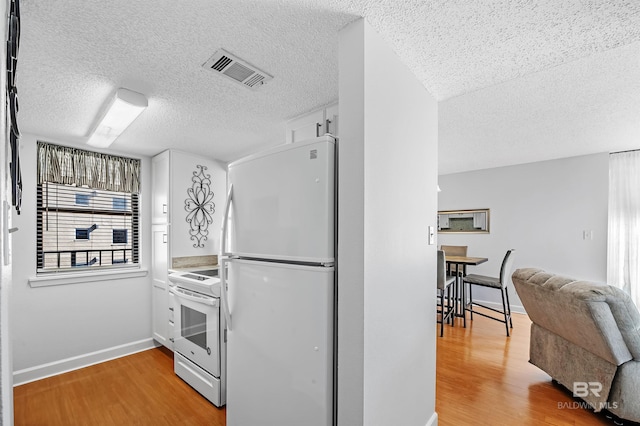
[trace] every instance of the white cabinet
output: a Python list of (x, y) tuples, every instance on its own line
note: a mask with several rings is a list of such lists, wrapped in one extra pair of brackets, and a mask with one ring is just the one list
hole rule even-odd
[(338, 138), (338, 128), (339, 106), (337, 102), (326, 107), (324, 111), (325, 111), (324, 117), (325, 123), (325, 133), (329, 133)]
[(167, 294), (168, 292), (168, 225), (164, 224), (160, 225), (152, 225), (152, 241), (153, 239), (152, 252), (152, 328), (153, 338), (158, 342), (172, 349), (172, 341), (170, 341), (168, 311), (169, 307)]
[(226, 198), (226, 165), (198, 155), (172, 150), (168, 150), (152, 158), (152, 232), (153, 236), (152, 271), (152, 333), (155, 340), (173, 350), (173, 328), (172, 315), (168, 289), (168, 269), (172, 267), (173, 259), (216, 255), (219, 249), (220, 239), (220, 231)]
[(321, 135), (322, 124), (324, 121), (324, 110), (321, 110), (296, 118), (288, 122), (286, 126), (287, 127), (286, 142), (291, 143), (317, 137)]
[(170, 156), (168, 150), (152, 158), (152, 190), (153, 194), (152, 209), (152, 224), (169, 223), (168, 214), (170, 167)]
[(484, 230), (486, 230), (486, 223), (487, 225), (486, 217), (486, 213), (482, 212), (474, 212), (473, 215), (473, 227), (477, 229)]
[(321, 136), (328, 133), (338, 137), (338, 103), (334, 103), (325, 107), (293, 119), (286, 123), (286, 143), (292, 143)]
[(439, 214), (438, 217), (438, 230), (444, 229), (448, 229), (450, 227), (449, 220), (449, 215), (445, 214)]

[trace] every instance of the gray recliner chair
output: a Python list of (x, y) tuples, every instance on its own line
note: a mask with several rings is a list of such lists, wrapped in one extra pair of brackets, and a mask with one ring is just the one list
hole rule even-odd
[(512, 276), (513, 283), (527, 313), (532, 321), (530, 341), (530, 363), (538, 367), (586, 402), (597, 412), (604, 409), (623, 419), (640, 422), (640, 313), (628, 294), (618, 288), (609, 285), (577, 280), (533, 268), (517, 269)]

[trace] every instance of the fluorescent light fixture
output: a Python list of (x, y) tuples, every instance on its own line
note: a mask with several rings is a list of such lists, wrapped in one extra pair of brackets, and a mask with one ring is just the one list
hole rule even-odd
[(101, 148), (105, 148), (112, 144), (122, 133), (142, 112), (148, 105), (147, 98), (142, 94), (123, 88), (119, 88), (101, 120), (89, 138), (86, 144)]

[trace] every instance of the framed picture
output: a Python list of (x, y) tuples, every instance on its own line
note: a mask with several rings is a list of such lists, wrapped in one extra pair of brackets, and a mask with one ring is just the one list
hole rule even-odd
[(489, 209), (475, 209), (471, 210), (458, 210), (438, 211), (438, 233), (489, 233), (490, 215)]

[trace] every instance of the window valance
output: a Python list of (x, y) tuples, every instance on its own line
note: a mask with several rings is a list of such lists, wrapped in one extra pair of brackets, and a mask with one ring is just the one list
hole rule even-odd
[(79, 186), (85, 186), (94, 189), (132, 193), (140, 193), (140, 160), (90, 151), (38, 141), (38, 185), (46, 182), (64, 184), (75, 184)]

